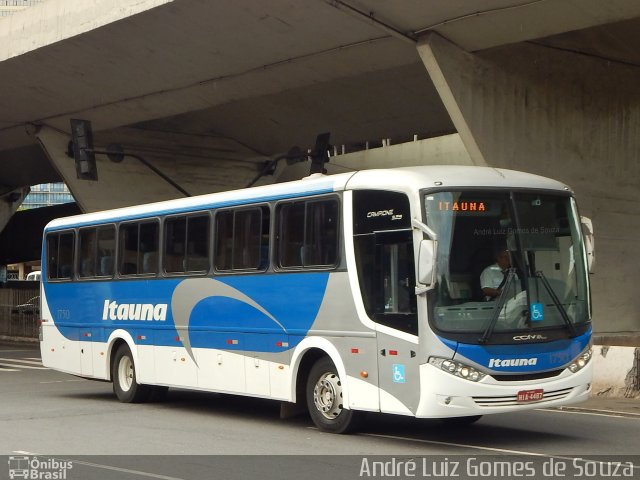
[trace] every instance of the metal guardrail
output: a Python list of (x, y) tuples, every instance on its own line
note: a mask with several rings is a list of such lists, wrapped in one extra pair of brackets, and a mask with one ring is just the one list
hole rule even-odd
[(31, 285), (26, 285), (25, 281), (21, 288), (4, 288), (0, 289), (0, 335), (13, 337), (34, 338), (38, 338), (38, 322), (40, 318), (39, 305), (39, 296), (40, 292), (39, 287), (39, 282), (27, 282)]

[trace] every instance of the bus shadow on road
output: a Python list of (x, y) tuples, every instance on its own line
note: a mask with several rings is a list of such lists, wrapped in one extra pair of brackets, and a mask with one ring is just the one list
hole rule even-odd
[(147, 402), (135, 404), (124, 404), (119, 402), (110, 387), (108, 391), (92, 392), (66, 392), (57, 394), (65, 398), (118, 405), (127, 405), (135, 409), (156, 409), (172, 411), (178, 413), (182, 412), (192, 414), (199, 414), (213, 416), (219, 415), (232, 418), (263, 421), (284, 422), (311, 426), (311, 421), (306, 413), (286, 420), (280, 420), (280, 402), (271, 400), (220, 393), (195, 391), (176, 389), (170, 389), (165, 398), (159, 399), (152, 399)]
[(532, 444), (548, 445), (552, 442), (575, 442), (577, 437), (551, 426), (545, 432), (540, 429), (545, 427), (534, 417), (528, 417), (526, 413), (521, 412), (513, 414), (489, 415), (470, 425), (449, 424), (438, 419), (418, 419), (410, 417), (368, 413), (359, 433), (365, 435), (408, 440), (475, 447), (515, 452), (529, 450)]
[[(399, 441), (417, 441), (456, 445), (467, 445), (490, 449), (502, 449), (516, 452), (520, 449), (530, 449), (532, 444), (544, 445), (552, 442), (575, 441), (576, 437), (551, 427), (546, 431), (541, 431), (540, 426), (535, 417), (527, 417), (526, 413), (487, 416), (472, 425), (462, 425), (448, 424), (436, 419), (419, 419), (401, 416), (371, 413), (364, 414), (362, 422), (354, 434), (395, 439)], [(257, 421), (294, 428), (314, 428), (307, 412), (303, 411), (297, 415), (282, 420), (280, 416), (280, 402), (271, 400), (227, 394), (174, 389), (170, 389), (165, 399), (141, 404), (130, 404), (131, 408), (151, 409), (198, 414), (214, 417), (219, 416), (241, 420)], [(65, 397), (88, 400), (102, 403), (111, 402), (115, 405), (122, 405), (110, 390), (92, 393), (85, 392), (65, 393)]]

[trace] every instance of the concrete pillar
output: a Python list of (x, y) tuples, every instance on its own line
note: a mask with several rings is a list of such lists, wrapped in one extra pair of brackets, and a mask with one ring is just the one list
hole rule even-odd
[[(392, 145), (371, 145), (369, 149), (350, 153), (340, 154), (339, 146), (337, 155), (332, 155), (330, 160), (325, 166), (328, 174), (336, 174), (363, 169), (403, 167), (425, 165), (478, 165), (470, 156), (459, 134), (451, 134), (443, 136)], [(309, 175), (309, 162), (298, 163), (291, 166), (286, 165), (286, 162), (280, 162), (280, 167), (275, 175), (279, 182), (297, 180)]]
[(21, 262), (17, 264), (18, 270), (18, 279), (20, 280), (24, 280), (25, 278), (25, 264)]
[(12, 190), (0, 195), (0, 232), (3, 230), (13, 215), (29, 193), (30, 189), (29, 187), (24, 187), (18, 189)]
[[(468, 122), (468, 113), (465, 109), (466, 105), (457, 101), (457, 95), (459, 91), (456, 84), (457, 79), (449, 76), (448, 65), (441, 65), (440, 60), (436, 55), (429, 42), (424, 42), (418, 45), (419, 54), (428, 71), (436, 89), (456, 128), (470, 156), (476, 165), (488, 165), (478, 145)], [(455, 65), (461, 75), (470, 70), (473, 63), (473, 57), (458, 49), (450, 49), (448, 54), (453, 56), (447, 60)]]
[(640, 234), (640, 213), (637, 208), (640, 197), (640, 102), (640, 69), (634, 67), (531, 43), (523, 43), (470, 54), (435, 33), (419, 41), (418, 51), (471, 157), (492, 166), (521, 170), (555, 178), (570, 185), (575, 189), (582, 214), (593, 218), (596, 239), (597, 259), (596, 274), (591, 277), (594, 306), (594, 328), (597, 333), (640, 333), (640, 296), (635, 292), (640, 281), (638, 265), (637, 238)]

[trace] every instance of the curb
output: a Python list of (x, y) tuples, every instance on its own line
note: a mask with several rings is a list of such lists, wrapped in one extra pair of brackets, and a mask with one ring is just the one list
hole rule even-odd
[(594, 373), (593, 384), (593, 395), (600, 397), (633, 398), (640, 395), (640, 347), (596, 345), (593, 348)]
[(39, 339), (31, 337), (16, 337), (12, 336), (0, 335), (0, 342), (7, 343), (14, 345), (24, 345), (33, 346), (39, 344)]

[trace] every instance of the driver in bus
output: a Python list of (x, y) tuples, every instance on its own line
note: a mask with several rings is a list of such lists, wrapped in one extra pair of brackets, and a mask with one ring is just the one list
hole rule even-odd
[(481, 289), (486, 301), (491, 301), (496, 299), (501, 294), (503, 286), (506, 282), (508, 271), (511, 266), (510, 255), (509, 251), (506, 249), (499, 249), (495, 254), (495, 263), (485, 268), (480, 275), (480, 281)]

